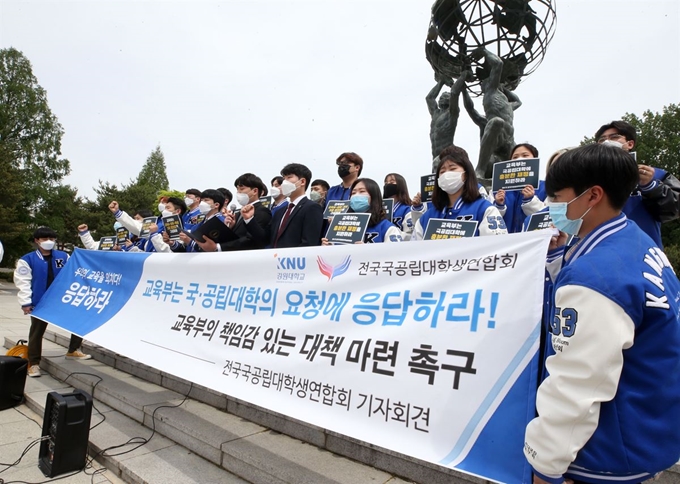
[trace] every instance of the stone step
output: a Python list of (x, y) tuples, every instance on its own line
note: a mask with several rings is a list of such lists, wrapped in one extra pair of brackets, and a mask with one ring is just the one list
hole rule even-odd
[[(98, 346), (85, 341), (84, 350), (96, 360), (102, 362), (111, 367), (184, 395), (191, 389), (190, 398), (251, 422), (331, 452), (340, 456), (344, 456), (412, 482), (432, 484), (452, 484), (483, 483), (488, 482), (463, 473), (363, 442), (286, 416), (198, 385), (193, 385), (189, 382)], [(69, 344), (70, 334), (50, 326), (45, 334), (45, 339), (66, 348)]]
[[(157, 483), (198, 484), (209, 482), (232, 484), (246, 484), (247, 481), (210, 462), (163, 436), (161, 432), (153, 432), (147, 427), (102, 402), (99, 397), (104, 394), (97, 385), (89, 437), (89, 456), (97, 456), (96, 461), (103, 465), (123, 481), (135, 484)], [(79, 375), (70, 376), (68, 383), (52, 376), (52, 371), (63, 375), (75, 371), (92, 373), (110, 381), (101, 362), (77, 362), (67, 361), (61, 356), (50, 356), (64, 353), (62, 349), (45, 342), (42, 366), (44, 370), (41, 378), (27, 378), (25, 390), (25, 405), (40, 416), (44, 415), (47, 393), (54, 391), (67, 394), (78, 387), (91, 393), (92, 385), (83, 385), (76, 377), (87, 377), (94, 382), (98, 378)], [(107, 448), (130, 441), (139, 442), (102, 453)], [(143, 439), (150, 439), (148, 443), (139, 446)], [(87, 471), (91, 474), (98, 467), (95, 463), (94, 468)]]
[[(254, 484), (303, 483), (413, 483), (444, 484), (487, 483), (487, 481), (359, 441), (291, 418), (194, 384), (85, 341), (84, 351), (92, 355), (94, 361), (76, 362), (57, 357), (40, 365), (63, 381), (79, 365), (95, 366), (110, 382), (96, 384), (95, 397), (125, 415), (150, 428), (155, 420), (156, 432), (228, 471)], [(62, 356), (69, 342), (69, 336), (60, 330), (45, 332), (45, 339), (56, 344)], [(660, 475), (655, 484), (680, 484), (680, 463)], [(68, 381), (76, 387), (89, 392), (98, 379), (84, 375), (72, 375)], [(160, 408), (152, 420), (152, 415), (157, 406), (178, 404), (188, 393), (189, 398), (180, 408)], [(6, 348), (16, 343), (9, 338), (5, 338)]]
[[(53, 389), (79, 388), (92, 394), (97, 408), (103, 407), (107, 420), (92, 431), (90, 445), (94, 454), (106, 447), (124, 442), (133, 435), (148, 436), (152, 427), (157, 432), (149, 445), (128, 454), (120, 462), (108, 457), (103, 462), (128, 482), (250, 482), (256, 484), (349, 484), (366, 483), (405, 484), (409, 482), (392, 474), (338, 455), (227, 412), (227, 408), (240, 408), (244, 412), (254, 412), (253, 408), (242, 402), (227, 402), (226, 396), (191, 384), (139, 364), (101, 348), (85, 345), (84, 350), (96, 358), (86, 361), (67, 360), (63, 357), (68, 339), (59, 333), (48, 332), (43, 347), (42, 370), (53, 377), (29, 378), (27, 384), (27, 400), (37, 413), (43, 414), (46, 394)], [(124, 466), (133, 456), (142, 466), (133, 469)], [(186, 466), (197, 471), (174, 478)], [(165, 456), (170, 474), (166, 479), (162, 474)], [(165, 409), (161, 406), (180, 404), (188, 393), (190, 397), (179, 407)], [(9, 347), (17, 342), (5, 337), (5, 346)], [(123, 372), (123, 368), (143, 376), (139, 377)], [(161, 386), (148, 380), (162, 383), (175, 389)], [(278, 416), (274, 421), (284, 421), (286, 417)], [(220, 472), (224, 473), (224, 477), (212, 478)], [(212, 404), (199, 401), (196, 397), (207, 400)], [(93, 414), (93, 424), (99, 420)], [(150, 479), (145, 473), (154, 473)]]

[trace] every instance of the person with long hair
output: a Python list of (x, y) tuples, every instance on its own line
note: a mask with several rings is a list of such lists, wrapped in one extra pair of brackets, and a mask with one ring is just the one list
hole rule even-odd
[[(357, 178), (350, 187), (350, 213), (368, 213), (371, 215), (364, 238), (363, 243), (401, 242), (403, 238), (402, 232), (387, 218), (382, 201), (382, 194), (379, 186), (374, 180), (367, 178)], [(324, 238), (321, 245), (330, 245), (328, 239)]]
[(503, 218), (496, 207), (480, 194), (475, 170), (470, 161), (467, 152), (462, 148), (453, 145), (444, 149), (440, 155), (440, 160), (436, 172), (439, 177), (433, 191), (431, 203), (428, 208), (415, 224), (412, 240), (423, 240), (428, 221), (432, 219), (473, 220), (479, 222), (474, 236), (508, 234)]
[(411, 216), (412, 204), (413, 203), (409, 195), (408, 188), (406, 181), (402, 175), (395, 173), (388, 173), (384, 179), (383, 196), (384, 199), (393, 198), (394, 202), (392, 213), (392, 221), (402, 232), (406, 238), (409, 238), (413, 230), (413, 224)]

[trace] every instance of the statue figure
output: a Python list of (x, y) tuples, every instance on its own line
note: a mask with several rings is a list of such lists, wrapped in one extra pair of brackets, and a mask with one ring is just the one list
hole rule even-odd
[(523, 27), (526, 28), (529, 35), (522, 38), (526, 43), (526, 50), (530, 52), (537, 37), (537, 18), (536, 13), (529, 5), (529, 0), (492, 0), (496, 3), (493, 14), (493, 23), (500, 26), (513, 34), (519, 35)]
[(481, 47), (474, 50), (470, 57), (476, 60), (485, 59), (484, 67), (490, 74), (480, 82), (483, 96), (484, 117), (474, 110), (471, 99), (464, 97), (465, 107), (469, 114), (472, 110), (475, 114), (470, 114), (473, 121), (480, 127), (481, 139), (479, 157), (476, 172), (479, 178), (491, 178), (493, 161), (502, 161), (510, 159), (510, 152), (514, 144), (514, 129), (513, 125), (514, 111), (521, 106), (521, 102), (515, 93), (501, 85), (501, 79), (503, 68), (503, 63), (502, 59), (485, 48)]
[(438, 104), (436, 99), (445, 83), (450, 85), (451, 81), (439, 76), (436, 84), (426, 97), (426, 101), (431, 117), (430, 135), (431, 141), (432, 157), (436, 158), (443, 149), (453, 143), (459, 115), (460, 114), (459, 103), (459, 97), (462, 91), (465, 91), (466, 85), (466, 81), (471, 73), (470, 71), (463, 71), (460, 76), (453, 85), (450, 92), (444, 92), (441, 96)]

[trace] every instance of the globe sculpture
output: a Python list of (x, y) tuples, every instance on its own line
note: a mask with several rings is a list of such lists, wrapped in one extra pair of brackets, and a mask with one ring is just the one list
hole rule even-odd
[(446, 79), (457, 79), (463, 70), (470, 67), (475, 68), (475, 79), (468, 83), (468, 88), (474, 95), (481, 95), (480, 81), (488, 76), (489, 72), (469, 57), (470, 53), (480, 46), (494, 53), (503, 60), (502, 82), (507, 89), (514, 90), (524, 76), (528, 76), (540, 65), (555, 31), (556, 21), (555, 0), (437, 0), (432, 7), (432, 15), (426, 43), (426, 56), (436, 74)]
[[(461, 94), (467, 112), (480, 129), (480, 152), (476, 170), (481, 182), (488, 186), (494, 162), (508, 160), (514, 141), (513, 112), (522, 105), (514, 91), (524, 77), (532, 73), (542, 61), (555, 30), (556, 20), (555, 0), (436, 0), (432, 7), (432, 15), (426, 41), (426, 57), (434, 71), (436, 84), (425, 99), (432, 118), (430, 132), (434, 168), (438, 160), (437, 154), (443, 147), (452, 144), (460, 111), (458, 104)], [(483, 95), (484, 114), (476, 111), (471, 96)], [(444, 85), (450, 86), (452, 91), (443, 93), (436, 101)]]

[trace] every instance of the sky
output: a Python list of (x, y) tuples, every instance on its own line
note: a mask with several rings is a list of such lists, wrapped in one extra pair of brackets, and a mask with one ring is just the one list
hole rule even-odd
[[(338, 185), (335, 160), (341, 152), (354, 151), (364, 158), (363, 175), (381, 183), (388, 172), (401, 173), (408, 181), (412, 196), (418, 190), (420, 176), (430, 172), (429, 115), (424, 98), (436, 82), (423, 50), (433, 0), (119, 1), (64, 1), (0, 0), (0, 48), (15, 47), (30, 60), (39, 83), (47, 92), (49, 106), (63, 126), (62, 155), (70, 160), (72, 172), (64, 181), (78, 189), (79, 195), (92, 199), (99, 180), (121, 185), (135, 178), (149, 154), (159, 145), (164, 153), (171, 189), (232, 187), (235, 178), (251, 171), (268, 183), (287, 162), (307, 164), (315, 177)], [(628, 112), (640, 115), (646, 110), (659, 111), (666, 105), (680, 101), (680, 3), (676, 0), (556, 0), (557, 28), (542, 63), (515, 91), (524, 104), (515, 113), (515, 141), (534, 143), (544, 161), (558, 148), (575, 145), (602, 125)], [(462, 109), (455, 140), (476, 164), (479, 148), (479, 131)]]

